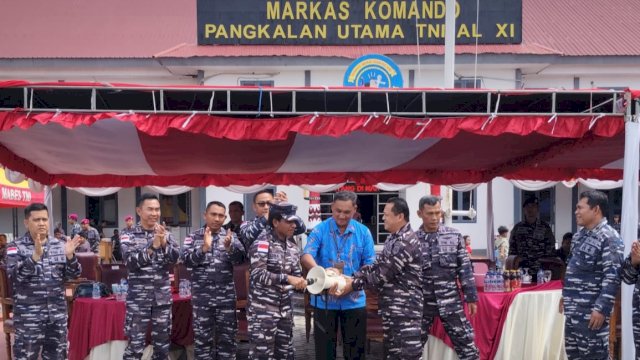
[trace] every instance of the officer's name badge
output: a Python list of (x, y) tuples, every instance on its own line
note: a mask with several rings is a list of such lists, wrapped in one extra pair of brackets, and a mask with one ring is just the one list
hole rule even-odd
[(11, 255), (19, 253), (18, 252), (18, 248), (16, 247), (9, 247), (7, 250), (7, 255)]
[(269, 249), (269, 243), (266, 241), (258, 241), (257, 250), (259, 252), (267, 253)]

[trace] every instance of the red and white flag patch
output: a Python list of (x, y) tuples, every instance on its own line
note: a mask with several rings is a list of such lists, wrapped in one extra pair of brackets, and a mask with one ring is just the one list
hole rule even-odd
[(121, 235), (120, 238), (121, 243), (129, 243), (130, 241), (130, 239), (129, 235)]
[(18, 248), (16, 247), (10, 247), (8, 248), (7, 249), (7, 255), (13, 255), (18, 253)]
[(191, 244), (193, 241), (194, 240), (190, 237), (186, 237), (184, 241), (185, 246), (187, 244)]
[(264, 253), (268, 253), (269, 249), (269, 242), (265, 241), (258, 241), (257, 247), (257, 251), (260, 252)]

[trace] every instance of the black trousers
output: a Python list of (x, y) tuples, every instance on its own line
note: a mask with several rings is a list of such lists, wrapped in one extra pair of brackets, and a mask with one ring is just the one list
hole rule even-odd
[(361, 308), (346, 310), (326, 310), (319, 308), (314, 308), (314, 329), (315, 351), (317, 360), (334, 360), (336, 357), (336, 344), (338, 325), (340, 325), (340, 331), (342, 335), (343, 356), (345, 360), (365, 359), (366, 322), (367, 316), (365, 307)]

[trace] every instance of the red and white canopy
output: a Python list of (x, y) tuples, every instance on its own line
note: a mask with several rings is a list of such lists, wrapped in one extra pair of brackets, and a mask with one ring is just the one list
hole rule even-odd
[(59, 184), (75, 187), (115, 187), (185, 185), (189, 186), (275, 184), (334, 184), (351, 181), (363, 184), (389, 183), (408, 184), (420, 181), (437, 184), (482, 183), (499, 176), (511, 179), (542, 180), (566, 180), (578, 178), (617, 180), (622, 178), (624, 150), (624, 117), (622, 113), (554, 115), (499, 114), (414, 118), (379, 115), (300, 115), (288, 117), (232, 117), (188, 112), (179, 114), (60, 111), (37, 112), (13, 107), (0, 112), (0, 164), (44, 184)]
[(562, 180), (574, 178), (621, 179), (624, 147), (624, 121), (622, 116), (607, 116), (596, 120), (593, 116), (558, 117), (550, 122), (548, 117), (516, 116), (490, 118), (470, 117), (424, 120), (364, 116), (304, 116), (282, 119), (242, 119), (203, 115), (167, 115), (47, 113), (29, 114), (23, 111), (0, 112), (0, 163), (44, 184), (99, 187), (105, 186), (178, 185), (201, 186), (205, 185), (298, 184), (333, 184), (349, 180), (364, 184), (425, 182), (443, 184), (484, 182), (498, 176), (511, 179)]

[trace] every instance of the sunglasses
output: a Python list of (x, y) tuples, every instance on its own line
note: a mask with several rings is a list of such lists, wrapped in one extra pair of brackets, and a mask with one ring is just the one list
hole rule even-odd
[(262, 207), (271, 205), (271, 202), (265, 201), (261, 201), (263, 202), (257, 202), (255, 203), (257, 206)]

